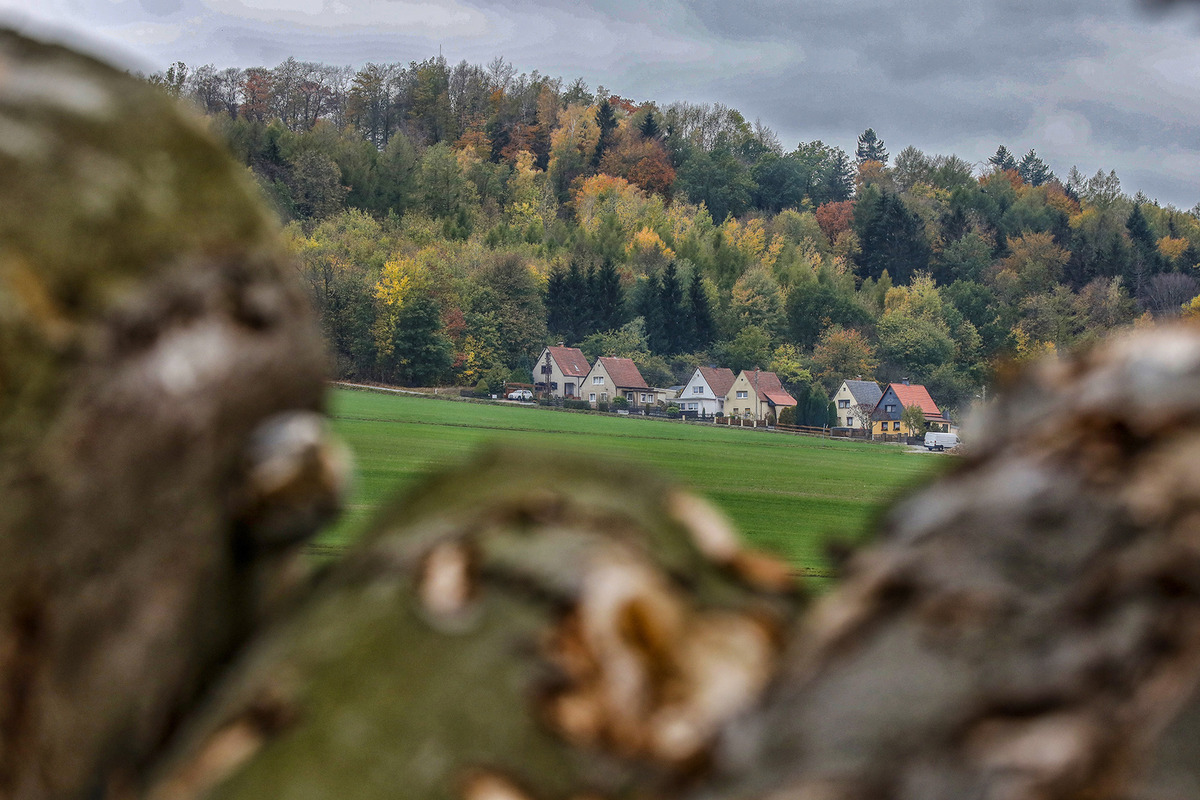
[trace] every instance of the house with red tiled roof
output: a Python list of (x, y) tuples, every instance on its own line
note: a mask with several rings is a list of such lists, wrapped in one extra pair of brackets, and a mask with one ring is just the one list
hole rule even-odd
[(768, 416), (777, 419), (779, 411), (786, 407), (795, 407), (798, 403), (783, 387), (777, 375), (772, 372), (755, 369), (742, 371), (733, 382), (725, 395), (725, 415), (760, 421), (768, 420)]
[(729, 368), (698, 367), (683, 388), (675, 401), (681, 410), (694, 412), (711, 416), (724, 411), (725, 398), (736, 377)]
[(654, 404), (655, 395), (632, 360), (627, 358), (609, 357), (600, 357), (592, 367), (584, 382), (584, 396), (594, 407), (600, 402), (610, 402), (618, 397), (625, 397), (631, 408)]
[[(906, 407), (917, 405), (922, 409), (927, 425), (934, 430), (949, 430), (950, 421), (945, 417), (932, 398), (925, 386), (904, 381), (899, 383), (890, 383), (879, 398), (872, 416), (874, 422), (873, 433), (897, 434), (901, 432), (901, 415)], [(922, 432), (910, 431), (911, 436)]]
[(582, 398), (582, 387), (591, 367), (580, 349), (561, 346), (545, 347), (532, 369), (533, 383), (537, 389), (553, 396), (567, 398)]

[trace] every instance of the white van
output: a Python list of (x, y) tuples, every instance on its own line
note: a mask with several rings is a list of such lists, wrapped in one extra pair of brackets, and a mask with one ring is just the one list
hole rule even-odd
[(958, 446), (960, 442), (959, 437), (953, 433), (932, 432), (925, 433), (924, 444), (929, 451), (941, 451), (948, 447), (951, 448)]

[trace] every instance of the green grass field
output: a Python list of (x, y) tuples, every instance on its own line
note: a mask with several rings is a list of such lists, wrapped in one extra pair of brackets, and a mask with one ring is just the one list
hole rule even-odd
[(870, 520), (890, 498), (935, 473), (951, 461), (946, 457), (910, 453), (897, 446), (866, 444), (652, 419), (615, 417), (540, 408), (458, 402), (367, 391), (334, 389), (329, 399), (334, 428), (355, 453), (357, 479), (347, 514), (337, 526), (324, 533), (316, 544), (319, 551), (337, 550), (355, 538), (376, 507), (428, 471), (462, 462), (485, 443), (527, 446), (531, 458), (550, 449), (635, 463), (675, 479), (713, 500), (729, 514), (752, 543), (781, 555), (806, 573), (823, 574), (827, 568), (824, 544), (831, 540), (860, 540)]

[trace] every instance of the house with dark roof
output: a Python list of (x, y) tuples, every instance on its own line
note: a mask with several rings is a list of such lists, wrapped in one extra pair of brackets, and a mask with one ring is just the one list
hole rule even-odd
[(733, 382), (726, 394), (725, 405), (725, 415), (760, 421), (766, 421), (769, 415), (777, 419), (779, 411), (786, 407), (795, 407), (798, 403), (783, 387), (777, 375), (772, 372), (755, 369), (742, 371)]
[(553, 396), (565, 398), (581, 398), (584, 382), (590, 370), (590, 365), (580, 349), (561, 346), (545, 347), (532, 369), (533, 383), (537, 389)]
[(630, 407), (639, 407), (655, 404), (655, 395), (632, 360), (627, 358), (609, 357), (600, 357), (592, 367), (584, 382), (585, 397), (594, 407), (601, 402), (609, 402), (618, 397), (624, 397), (629, 403)]
[[(854, 430), (864, 430), (870, 426), (870, 419), (883, 391), (875, 381), (845, 380), (831, 399), (836, 408), (837, 420), (836, 427), (842, 427)], [(857, 417), (854, 412), (857, 407), (865, 410)], [(862, 424), (865, 417), (867, 424)]]
[(690, 379), (681, 389), (675, 401), (682, 411), (694, 412), (711, 416), (724, 411), (725, 398), (736, 377), (730, 369), (700, 366), (696, 369)]
[[(906, 381), (899, 383), (890, 383), (883, 392), (875, 407), (873, 429), (874, 433), (897, 434), (901, 432), (901, 415), (906, 407), (917, 405), (922, 409), (926, 423), (933, 430), (949, 430), (950, 421), (946, 418), (933, 400), (925, 386), (918, 384), (910, 384)], [(910, 430), (910, 434), (919, 433)]]

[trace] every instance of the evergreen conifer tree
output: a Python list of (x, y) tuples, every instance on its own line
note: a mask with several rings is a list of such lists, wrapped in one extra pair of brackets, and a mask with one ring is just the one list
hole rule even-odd
[(554, 265), (549, 274), (545, 291), (545, 304), (547, 315), (547, 328), (550, 333), (565, 339), (569, 337), (569, 321), (567, 317), (565, 286), (566, 275), (560, 266)]
[(647, 278), (640, 286), (636, 304), (637, 314), (643, 318), (646, 340), (651, 352), (657, 354), (663, 354), (666, 348), (665, 323), (662, 314), (662, 286), (659, 275), (655, 273)]
[(565, 297), (565, 317), (568, 322), (566, 335), (571, 345), (578, 343), (590, 333), (589, 321), (588, 285), (586, 276), (576, 260), (572, 259), (565, 277), (563, 289)]
[(856, 203), (854, 213), (854, 228), (859, 237), (861, 250), (856, 259), (862, 277), (878, 279), (886, 269), (899, 285), (905, 285), (914, 273), (928, 268), (931, 250), (924, 233), (924, 224), (917, 214), (909, 210), (900, 196), (891, 192), (881, 191), (874, 187), (868, 187)]
[(678, 277), (675, 263), (671, 261), (662, 271), (659, 288), (660, 316), (662, 322), (663, 344), (663, 353), (670, 355), (683, 351), (686, 341), (681, 341), (679, 322), (684, 315), (683, 292)]
[(1052, 180), (1055, 176), (1043, 160), (1038, 157), (1033, 149), (1030, 149), (1023, 157), (1016, 167), (1018, 173), (1025, 182), (1032, 186), (1040, 186)]
[(1139, 204), (1135, 204), (1126, 222), (1131, 248), (1132, 275), (1128, 276), (1131, 280), (1130, 285), (1140, 290), (1142, 284), (1152, 276), (1163, 271), (1164, 267), (1163, 259), (1157, 248), (1157, 240)]
[(605, 152), (613, 144), (613, 134), (617, 126), (615, 114), (608, 99), (603, 99), (595, 111), (595, 117), (600, 133), (592, 159), (592, 167), (597, 169)]
[(1008, 149), (1004, 145), (1000, 145), (995, 154), (988, 159), (988, 163), (1001, 170), (1015, 170), (1017, 167), (1017, 163), (1014, 157)]
[(648, 109), (644, 118), (639, 126), (639, 131), (642, 137), (647, 140), (657, 139), (661, 131), (660, 127), (654, 113), (653, 109)]
[(889, 157), (882, 140), (878, 138), (873, 128), (868, 128), (859, 136), (856, 151), (856, 160), (859, 165), (867, 161), (877, 161), (886, 165)]
[(594, 278), (590, 285), (588, 294), (589, 304), (592, 308), (593, 324), (596, 331), (609, 331), (619, 329), (625, 322), (624, 294), (620, 281), (620, 277), (612, 260), (606, 259), (594, 274)]
[(711, 308), (698, 269), (693, 269), (688, 291), (690, 318), (689, 332), (693, 338), (684, 349), (690, 351), (697, 351), (707, 348), (715, 339), (715, 326)]

